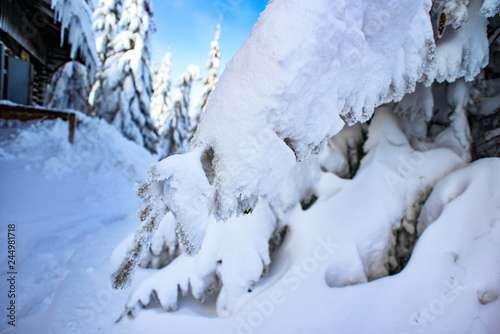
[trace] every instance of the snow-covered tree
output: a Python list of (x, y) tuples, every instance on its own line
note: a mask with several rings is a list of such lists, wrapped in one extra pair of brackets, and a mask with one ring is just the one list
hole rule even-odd
[[(344, 128), (370, 119), (376, 108), (380, 106), (368, 129), (368, 140), (363, 147), (364, 157), (353, 184), (368, 179), (386, 179), (380, 185), (387, 197), (382, 199), (374, 192), (372, 197), (360, 199), (357, 187), (342, 187), (342, 195), (354, 198), (365, 206), (383, 211), (377, 218), (392, 225), (382, 233), (385, 244), (357, 242), (344, 252), (354, 252), (357, 262), (348, 266), (351, 278), (343, 274), (342, 258), (332, 254), (331, 261), (324, 268), (324, 279), (330, 287), (363, 282), (396, 272), (411, 250), (399, 245), (416, 238), (416, 221), (419, 210), (437, 180), (450, 171), (466, 163), (470, 138), (465, 114), (469, 104), (469, 84), (488, 63), (487, 19), (499, 12), (498, 0), (435, 0), (406, 0), (398, 1), (364, 0), (346, 4), (342, 1), (323, 0), (305, 3), (298, 0), (270, 2), (244, 45), (233, 59), (207, 104), (205, 115), (186, 153), (170, 157), (153, 165), (136, 191), (144, 200), (139, 216), (141, 223), (121, 265), (112, 276), (115, 288), (126, 287), (143, 254), (151, 260), (148, 249), (169, 249), (168, 266), (154, 274), (135, 290), (127, 304), (127, 310), (158, 301), (166, 309), (175, 309), (179, 290), (191, 293), (202, 300), (206, 292), (218, 289), (217, 314), (227, 314), (234, 310), (238, 300), (266, 270), (273, 238), (287, 225), (300, 233), (293, 233), (287, 249), (290, 255), (298, 245), (298, 235), (310, 229), (314, 222), (305, 226), (286, 221), (287, 213), (301, 202), (312, 202), (314, 196), (333, 196), (346, 181), (324, 171), (338, 171), (331, 159), (315, 161), (313, 153), (322, 152), (328, 141), (338, 148), (329, 154), (342, 154), (340, 171), (344, 176), (351, 173), (350, 164), (342, 161), (359, 161), (359, 157), (349, 158), (341, 147), (357, 147), (363, 140), (363, 128), (355, 129), (337, 144), (330, 138)], [(426, 148), (423, 160), (413, 160), (430, 170), (440, 168), (438, 172), (423, 175), (400, 157), (420, 158), (406, 137), (419, 141), (434, 140), (436, 145)], [(348, 225), (360, 221), (374, 221), (374, 217), (361, 215), (357, 209), (318, 228), (319, 235), (335, 235), (335, 221), (345, 219)], [(217, 220), (232, 222), (253, 212), (259, 216), (254, 230), (246, 226), (221, 228), (212, 223)], [(427, 132), (427, 121), (438, 125), (440, 117), (445, 121), (441, 130)], [(230, 240), (249, 251), (233, 256), (231, 244)], [(399, 201), (395, 212), (385, 207), (384, 202)], [(431, 158), (444, 153), (441, 147), (449, 147), (442, 161)], [(378, 160), (377, 168), (367, 171), (366, 164)], [(393, 108), (409, 123), (405, 125), (394, 115)], [(383, 155), (389, 148), (397, 153), (394, 158)], [(153, 239), (154, 232), (160, 225), (162, 237)], [(435, 94), (429, 89), (444, 89), (445, 94)], [(434, 96), (440, 96), (447, 102), (434, 101)], [(324, 184), (318, 186), (317, 179), (323, 179)], [(313, 238), (305, 244), (315, 245)]]
[(53, 74), (48, 92), (48, 101), (47, 105), (49, 108), (64, 109), (74, 109), (82, 112), (87, 113), (88, 84), (86, 67), (82, 64), (76, 61), (69, 61), (62, 66)]
[(188, 136), (188, 131), (187, 124), (189, 123), (184, 109), (180, 101), (176, 101), (172, 109), (170, 109), (164, 122), (164, 126), (162, 131), (160, 134), (159, 152), (162, 153), (162, 159), (168, 156), (185, 152), (187, 146)]
[(110, 52), (102, 65), (101, 72), (90, 96), (90, 102), (96, 114), (115, 126), (128, 138), (147, 148), (150, 152), (156, 152), (157, 134), (156, 126), (150, 115), (150, 102), (152, 91), (151, 77), (149, 68), (150, 58), (150, 43), (151, 35), (155, 30), (150, 2), (146, 0), (126, 0), (123, 4), (123, 10), (118, 25), (120, 30), (111, 40)]
[(218, 79), (220, 64), (220, 51), (219, 47), (220, 29), (220, 21), (217, 26), (215, 34), (214, 39), (210, 44), (210, 51), (208, 55), (208, 59), (207, 66), (208, 72), (204, 82), (202, 93), (201, 102), (199, 108), (196, 112), (193, 123), (193, 128), (197, 128), (197, 125), (200, 121), (202, 113), (205, 111), (209, 98), (211, 94), (214, 90)]
[(201, 74), (199, 66), (195, 65), (189, 65), (186, 72), (179, 77), (178, 82), (178, 86), (180, 90), (181, 96), (180, 100), (182, 107), (185, 111), (186, 114), (189, 113), (190, 107), (191, 94), (191, 90), (193, 82), (198, 80), (201, 78)]
[(95, 81), (89, 96), (89, 104), (91, 107), (91, 114), (95, 116), (99, 112), (95, 109), (100, 106), (98, 99), (102, 97), (103, 92), (101, 90), (107, 75), (104, 71), (104, 65), (110, 56), (115, 53), (112, 44), (113, 39), (119, 31), (118, 23), (121, 16), (122, 6), (122, 0), (100, 0), (97, 8), (94, 12), (94, 21), (93, 28), (98, 36), (96, 39), (96, 48), (101, 66), (95, 77)]
[(190, 139), (190, 129), (191, 129), (189, 116), (190, 106), (190, 96), (192, 83), (200, 78), (200, 68), (194, 64), (187, 67), (187, 72), (183, 73), (178, 80), (178, 86), (180, 95), (174, 103), (173, 108), (168, 109), (165, 115), (166, 117), (163, 123), (163, 128), (160, 137), (160, 153), (162, 154), (162, 158), (175, 154), (184, 153)]
[(95, 31), (99, 36), (96, 39), (96, 47), (100, 62), (104, 63), (106, 60), (113, 52), (111, 43), (118, 31), (118, 22), (121, 16), (122, 4), (122, 0), (100, 0), (97, 8), (94, 12), (94, 22), (93, 27)]
[(161, 133), (166, 125), (167, 119), (172, 110), (172, 106), (170, 69), (172, 65), (170, 51), (164, 57), (161, 65), (157, 68), (153, 67), (153, 94), (151, 100), (151, 115), (153, 118), (160, 133)]

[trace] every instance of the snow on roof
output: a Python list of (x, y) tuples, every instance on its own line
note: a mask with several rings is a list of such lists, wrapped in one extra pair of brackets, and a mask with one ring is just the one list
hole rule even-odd
[(92, 71), (95, 69), (98, 59), (94, 34), (92, 27), (92, 5), (85, 0), (51, 0), (51, 7), (55, 12), (54, 19), (61, 23), (61, 46), (64, 42), (66, 29), (69, 32), (68, 37), (68, 41), (71, 45), (71, 58), (74, 59), (79, 53), (84, 59), (87, 65)]

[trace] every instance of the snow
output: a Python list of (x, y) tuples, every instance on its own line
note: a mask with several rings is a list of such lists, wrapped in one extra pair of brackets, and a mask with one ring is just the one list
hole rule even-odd
[[(377, 104), (401, 99), (405, 93), (411, 92), (429, 64), (432, 41), (432, 28), (428, 19), (429, 2), (401, 2), (389, 5), (385, 2), (356, 3), (344, 6), (325, 1), (313, 4), (271, 2), (263, 13), (246, 43), (229, 64), (207, 106), (207, 111), (191, 144), (193, 148), (202, 146), (205, 151), (214, 150), (214, 185), (216, 196), (215, 214), (217, 219), (227, 220), (232, 214), (247, 211), (254, 206), (259, 196), (270, 200), (275, 195), (286, 172), (292, 168), (296, 160), (304, 160), (313, 152), (318, 152), (325, 143), (325, 138), (339, 131), (345, 125), (340, 116), (350, 123), (367, 120)], [(379, 22), (378, 16), (388, 18)], [(273, 17), (280, 17), (279, 25)]]
[[(229, 315), (234, 309), (239, 300), (260, 277), (265, 266), (270, 264), (268, 248), (268, 241), (274, 231), (275, 217), (267, 204), (258, 205), (253, 214), (238, 218), (234, 218), (225, 224), (219, 224), (213, 218), (209, 223), (207, 235), (203, 244), (202, 251), (196, 256), (192, 257), (184, 254), (176, 258), (167, 266), (148, 276), (131, 295), (127, 304), (127, 309), (135, 313), (139, 312), (141, 305), (149, 305), (154, 286), (154, 295), (161, 304), (162, 310), (176, 310), (178, 306), (178, 295), (192, 293), (193, 297), (199, 300), (204, 300), (217, 289), (218, 284), (223, 284), (217, 298), (216, 310), (218, 315)], [(162, 224), (171, 223), (172, 217), (168, 217)]]
[(61, 46), (65, 41), (65, 34), (68, 30), (68, 41), (71, 45), (71, 58), (75, 59), (79, 53), (83, 56), (93, 76), (96, 70), (98, 59), (94, 35), (92, 27), (92, 8), (87, 0), (51, 0), (51, 8), (55, 10), (55, 19), (61, 23)]
[[(454, 108), (449, 120), (451, 124), (447, 129), (431, 129), (436, 144), (415, 146), (424, 150), (441, 145), (452, 149), (465, 161), (470, 161), (470, 135), (466, 118), (469, 86), (460, 78), (470, 81), (487, 62), (486, 20), (479, 15), (480, 2), (476, 1), (468, 6), (467, 20), (458, 16), (465, 15), (464, 7), (450, 9), (449, 2), (441, 9), (456, 14), (461, 26), (459, 30), (448, 29), (435, 45), (429, 11), (430, 1), (388, 3), (359, 1), (348, 5), (321, 1), (312, 5), (292, 2), (270, 2), (246, 43), (229, 64), (207, 106), (207, 110), (190, 145), (188, 154), (168, 158), (152, 167), (148, 176), (156, 175), (154, 188), (162, 191), (153, 191), (146, 196), (152, 206), (163, 206), (162, 210), (143, 211), (144, 219), (159, 220), (170, 210), (177, 219), (178, 242), (189, 255), (196, 255), (200, 250), (210, 217), (223, 221), (252, 211), (260, 200), (271, 202), (276, 198), (288, 173), (296, 164), (323, 150), (328, 138), (347, 125), (368, 120), (376, 107), (381, 104), (400, 101), (406, 94), (413, 93), (413, 99), (424, 100), (422, 105), (411, 111), (412, 99), (398, 109), (406, 118), (405, 131), (412, 143), (427, 136), (427, 121), (431, 119), (433, 102), (428, 89), (424, 87), (415, 92), (418, 83), (430, 84), (437, 80), (457, 81), (442, 89), (448, 94), (447, 103)], [(409, 209), (419, 197), (423, 201), (432, 184), (429, 180), (430, 185), (411, 192), (402, 207)], [(309, 194), (282, 195), (283, 203), (300, 197), (301, 202), (311, 201), (314, 194), (303, 183), (295, 186)], [(398, 175), (388, 172), (383, 176), (392, 187), (404, 180)], [(396, 216), (405, 225), (416, 219), (409, 212)], [(386, 248), (382, 245), (372, 267), (379, 268)], [(451, 49), (458, 47), (464, 52), (458, 59), (445, 42), (450, 41)], [(412, 170), (407, 161), (399, 161), (401, 170)], [(203, 199), (194, 211), (190, 198)], [(331, 169), (339, 168), (343, 157), (340, 153), (338, 162), (332, 162)], [(120, 267), (129, 269), (128, 256)], [(388, 274), (382, 270), (366, 277)], [(388, 234), (382, 237), (382, 243), (388, 244)], [(131, 249), (139, 249), (141, 243), (137, 242)], [(283, 205), (282, 212), (290, 206), (289, 202)], [(153, 238), (148, 229), (146, 240)], [(402, 250), (404, 259), (410, 250)], [(168, 186), (173, 180), (175, 187)]]
[(100, 60), (104, 62), (108, 55), (111, 41), (118, 31), (118, 18), (121, 13), (121, 2), (109, 0), (100, 0), (98, 6), (94, 12), (93, 16), (94, 18), (93, 28), (99, 35), (96, 39), (96, 49), (99, 55)]
[[(1, 120), (0, 151), (1, 225), (16, 224), (16, 268), (18, 273), (16, 291), (17, 318), (16, 327), (11, 329), (4, 320), (0, 325), (2, 333), (67, 333), (84, 328), (88, 332), (96, 332), (99, 326), (94, 322), (107, 321), (113, 317), (112, 302), (122, 304), (126, 302), (127, 294), (114, 293), (109, 284), (109, 274), (108, 259), (114, 247), (130, 232), (136, 225), (135, 210), (141, 203), (133, 194), (133, 184), (141, 180), (146, 170), (155, 160), (147, 151), (126, 139), (111, 126), (101, 120), (91, 119), (76, 111), (78, 120), (74, 144), (68, 143), (68, 124), (61, 120), (32, 121), (23, 123)], [(7, 304), (7, 294), (2, 294), (2, 306)], [(7, 238), (6, 229), (1, 232), (3, 241)]]
[(72, 109), (87, 113), (87, 103), (88, 89), (87, 70), (83, 65), (75, 61), (70, 61), (61, 66), (52, 76), (50, 87), (47, 89), (48, 93), (48, 98), (47, 107), (58, 109)]
[(481, 106), (480, 114), (485, 115), (489, 115), (495, 112), (495, 111), (498, 107), (500, 104), (500, 95), (496, 95), (496, 96), (488, 98), (485, 98), (484, 102), (483, 100)]
[[(190, 283), (195, 298), (199, 298), (199, 283), (181, 273), (196, 272), (212, 261), (199, 261), (221, 244), (207, 235), (217, 228), (224, 243), (239, 237), (231, 227), (240, 218), (232, 218), (224, 224), (210, 225), (201, 252), (194, 257), (181, 256), (170, 265), (147, 276), (132, 293), (127, 306), (132, 307), (140, 301), (147, 306), (153, 287), (164, 291), (157, 292), (164, 309), (179, 308), (177, 312), (163, 315), (162, 330), (197, 332), (209, 328), (214, 332), (256, 333), (298, 332), (417, 333), (426, 330), (433, 333), (464, 331), (474, 333), (493, 333), (500, 325), (496, 315), (500, 307), (498, 303), (498, 280), (499, 262), (486, 255), (498, 252), (496, 240), (499, 231), (498, 184), (499, 159), (480, 160), (466, 167), (465, 162), (449, 149), (440, 148), (418, 153), (411, 149), (395, 117), (386, 109), (377, 110), (371, 123), (364, 149), (368, 151), (354, 180), (320, 180), (324, 187), (338, 189), (329, 195), (319, 193), (319, 201), (306, 211), (296, 207), (288, 211), (289, 232), (281, 249), (274, 256), (269, 276), (250, 286), (252, 293), (239, 292), (239, 302), (233, 304), (231, 309), (220, 310), (220, 295), (215, 302), (218, 315), (235, 314), (215, 320), (209, 311), (213, 301), (197, 309), (188, 297), (176, 298), (178, 284), (182, 293), (190, 293), (187, 289)], [(412, 231), (421, 235), (408, 265), (400, 274), (386, 277), (395, 232), (406, 219), (416, 224), (418, 218), (411, 211), (421, 192), (429, 192), (435, 184), (434, 190), (426, 201), (416, 228)], [(122, 319), (116, 330), (155, 330), (154, 320), (156, 315), (149, 310), (138, 313), (134, 309), (135, 319)], [(241, 255), (228, 251), (225, 255), (241, 257), (237, 263), (245, 263), (247, 269), (255, 267)], [(211, 274), (198, 273), (198, 277), (207, 277), (202, 286), (209, 286)], [(262, 223), (262, 219), (256, 217), (252, 224)], [(358, 203), (363, 203), (363, 210), (359, 210)], [(481, 212), (479, 216), (470, 205)], [(481, 199), (487, 193), (488, 201)]]
[(492, 17), (497, 14), (500, 10), (500, 1), (498, 0), (484, 0), (483, 4), (481, 8), (480, 12), (483, 17)]
[[(159, 160), (142, 146), (140, 130), (128, 129), (129, 141), (112, 124), (77, 112), (78, 123), (74, 145), (68, 142), (68, 125), (61, 120), (0, 121), (0, 205), (2, 226), (16, 223), (17, 327), (0, 322), (1, 333), (167, 333), (425, 333), (497, 333), (500, 327), (500, 243), (500, 158), (486, 158), (469, 163), (470, 134), (466, 118), (474, 85), (468, 82), (485, 64), (484, 17), (498, 12), (498, 1), (435, 1), (435, 7), (452, 19), (435, 44), (430, 1), (313, 1), (271, 1), (247, 42), (228, 67), (211, 96), (197, 132), (187, 152)], [(147, 35), (152, 28), (147, 1), (127, 0), (124, 4), (129, 14), (144, 10), (143, 15), (122, 16), (121, 26), (144, 29), (134, 45), (148, 57)], [(129, 53), (120, 61), (107, 57), (112, 74), (105, 85), (133, 88), (135, 79), (114, 75), (124, 71), (148, 77), (150, 71)], [(149, 104), (148, 93), (131, 100), (113, 92), (105, 97), (130, 111), (112, 121), (131, 125), (132, 118), (149, 125), (141, 106)], [(131, 48), (130, 34), (124, 30), (113, 39), (113, 47), (123, 51)], [(497, 98), (493, 96), (477, 107), (481, 113), (494, 113)], [(199, 69), (189, 68), (183, 82), (199, 77)], [(442, 79), (450, 82), (429, 88), (425, 85)], [(188, 105), (185, 93), (177, 108)], [(1, 295), (2, 306), (10, 302), (6, 294)], [(451, 121), (445, 126), (428, 122)]]
[(456, 29), (446, 29), (443, 36), (436, 43), (436, 66), (429, 78), (430, 82), (434, 81), (443, 82), (445, 81), (452, 82), (459, 78), (464, 77), (466, 81), (472, 81), (479, 71), (487, 65), (488, 61), (488, 39), (486, 26), (488, 22), (486, 18), (482, 17), (479, 12), (481, 4), (481, 0), (471, 0), (468, 8), (467, 20)]
[[(126, 0), (123, 5), (123, 11), (118, 23), (120, 31), (104, 31), (114, 35), (110, 38), (109, 46), (101, 56), (103, 62), (101, 70), (96, 77), (96, 81), (92, 89), (89, 99), (89, 103), (93, 108), (95, 115), (103, 118), (120, 129), (126, 137), (142, 145), (152, 152), (156, 153), (157, 135), (157, 130), (150, 114), (150, 103), (152, 91), (151, 76), (149, 68), (150, 56), (150, 38), (155, 29), (150, 4), (148, 0)], [(105, 14), (110, 9), (109, 4), (101, 3), (106, 8), (101, 8)]]
[(153, 94), (151, 98), (151, 115), (160, 133), (167, 125), (167, 120), (172, 112), (171, 82), (170, 75), (170, 69), (172, 65), (171, 58), (171, 53), (167, 51), (162, 61), (161, 66), (153, 71)]
[[(2, 121), (0, 147), (3, 224), (16, 223), (18, 247), (18, 317), (16, 329), (1, 323), (4, 333), (63, 333), (212, 332), (235, 333), (318, 332), (395, 333), (446, 332), (494, 333), (498, 328), (500, 265), (496, 256), (499, 252), (499, 158), (483, 159), (468, 165), (449, 148), (436, 148), (421, 152), (411, 149), (397, 117), (385, 106), (377, 111), (369, 126), (360, 168), (352, 180), (340, 178), (321, 169), (320, 157), (295, 165), (288, 180), (302, 181), (301, 175), (311, 175), (312, 190), (319, 200), (307, 210), (302, 210), (295, 199), (285, 200), (302, 192), (300, 185), (284, 184), (282, 201), (270, 205), (261, 200), (251, 214), (231, 218), (225, 224), (209, 219), (202, 248), (196, 256), (179, 255), (162, 269), (138, 268), (131, 290), (113, 291), (109, 284), (109, 273), (117, 267), (130, 243), (136, 225), (135, 210), (141, 202), (133, 195), (132, 188), (155, 159), (143, 148), (125, 139), (108, 123), (78, 114), (80, 123), (73, 146), (67, 140), (67, 124), (61, 120), (28, 122)], [(420, 236), (408, 265), (398, 275), (386, 276), (395, 242), (393, 231), (402, 230), (405, 220)], [(177, 223), (170, 212), (161, 223), (153, 243), (155, 250), (167, 243), (175, 253), (176, 236), (168, 234)], [(268, 240), (285, 223), (289, 226), (283, 244), (270, 258)], [(153, 286), (163, 310), (178, 309), (171, 313), (143, 310), (140, 303), (149, 304)], [(159, 174), (150, 174), (149, 183), (169, 176), (161, 173), (171, 169), (176, 159), (166, 159), (156, 167)], [(434, 187), (417, 220), (412, 214), (414, 200)], [(199, 163), (200, 149), (186, 154)], [(136, 316), (133, 320), (123, 314), (125, 305)], [(275, 214), (281, 210), (281, 218), (276, 221)], [(351, 137), (341, 131), (340, 137)], [(196, 173), (191, 184), (197, 184)]]

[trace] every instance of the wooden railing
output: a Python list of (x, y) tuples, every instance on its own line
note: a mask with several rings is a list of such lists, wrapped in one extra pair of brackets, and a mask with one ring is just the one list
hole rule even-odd
[(76, 115), (73, 113), (68, 111), (48, 109), (42, 108), (37, 108), (28, 106), (24, 106), (4, 104), (0, 104), (0, 118), (9, 119), (15, 119), (23, 121), (33, 120), (40, 119), (55, 119), (59, 118), (69, 122), (69, 139), (70, 143), (74, 143), (75, 130), (76, 126)]

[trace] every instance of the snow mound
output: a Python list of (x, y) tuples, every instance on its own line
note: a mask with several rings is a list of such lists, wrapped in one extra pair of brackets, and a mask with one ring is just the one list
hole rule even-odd
[[(329, 240), (331, 248), (325, 248), (319, 241), (329, 239), (324, 235), (319, 240), (311, 239), (317, 252), (312, 251), (299, 257), (297, 249), (291, 256), (292, 246), (287, 250), (290, 270), (271, 288), (267, 287), (255, 291), (259, 294), (239, 313), (234, 325), (240, 333), (250, 332), (271, 333), (279, 331), (292, 332), (322, 332), (326, 330), (336, 332), (377, 333), (420, 333), (424, 332), (441, 333), (467, 332), (472, 333), (496, 333), (500, 327), (498, 316), (500, 309), (500, 266), (498, 260), (500, 230), (499, 185), (500, 158), (491, 158), (477, 161), (463, 168), (450, 173), (438, 182), (423, 207), (421, 218), (418, 223), (421, 234), (408, 265), (397, 275), (386, 277), (364, 284), (332, 289), (320, 285), (324, 281), (323, 260), (331, 249), (332, 254), (346, 253), (350, 250), (342, 251), (346, 238), (335, 244), (333, 237)], [(362, 264), (355, 260), (358, 249), (351, 249), (353, 258), (345, 263), (344, 272), (354, 270)], [(263, 321), (255, 323), (256, 314), (261, 316)], [(281, 294), (281, 299), (274, 298), (278, 290)], [(370, 221), (365, 223), (365, 228), (371, 225)], [(315, 221), (314, 217), (309, 216), (309, 221)]]
[[(206, 231), (206, 237), (195, 256), (185, 246), (179, 254), (173, 227), (187, 225), (200, 226), (199, 217), (204, 209), (185, 222), (169, 213), (163, 218), (150, 250), (142, 255), (146, 266), (156, 261), (165, 267), (148, 273), (148, 277), (135, 287), (127, 304), (125, 313), (136, 315), (141, 307), (150, 307), (159, 302), (164, 311), (177, 310), (179, 295), (190, 293), (202, 302), (209, 292), (220, 290), (217, 296), (216, 315), (233, 314), (245, 300), (246, 291), (253, 290), (252, 285), (261, 280), (262, 271), (270, 265), (269, 252), (273, 238), (286, 228), (287, 232), (281, 255), (300, 264), (309, 257), (303, 249), (316, 249), (319, 242), (322, 261), (320, 267), (324, 274), (322, 285), (342, 286), (365, 282), (397, 272), (406, 264), (417, 236), (416, 223), (421, 207), (435, 183), (446, 174), (464, 164), (463, 160), (449, 149), (438, 148), (420, 152), (410, 146), (391, 107), (384, 107), (377, 110), (368, 129), (368, 139), (364, 145), (365, 155), (353, 180), (343, 179), (325, 170), (322, 156), (296, 164), (286, 177), (278, 195), (271, 203), (271, 209), (262, 198), (250, 214), (231, 218), (225, 223), (217, 223), (212, 216), (207, 227), (197, 231)], [(175, 159), (165, 159), (150, 170), (148, 180), (155, 182), (167, 179), (167, 184), (174, 188), (181, 184), (174, 176), (190, 172)], [(339, 144), (338, 151), (332, 150), (331, 155), (345, 159), (347, 143), (344, 137), (356, 141), (361, 128), (344, 129), (340, 137), (332, 139)], [(196, 149), (178, 158), (190, 157), (200, 164), (200, 150)], [(207, 199), (200, 204), (193, 204), (192, 208), (203, 208), (211, 202)], [(172, 198), (164, 196), (166, 207), (178, 209), (171, 204)], [(181, 181), (193, 183), (192, 187), (199, 181), (196, 176)], [(287, 261), (278, 258), (278, 267)], [(363, 203), (363, 210), (356, 209), (359, 202)], [(345, 163), (342, 171), (350, 169)], [(162, 175), (162, 171), (176, 172)], [(203, 188), (195, 193), (204, 194)], [(160, 183), (153, 184), (161, 190)], [(185, 168), (182, 172), (175, 168)], [(287, 278), (286, 270), (281, 270)], [(335, 211), (334, 219), (330, 218)]]
[[(385, 107), (377, 110), (369, 126), (364, 158), (353, 180), (340, 179), (332, 174), (323, 172), (310, 160), (296, 165), (292, 171), (298, 176), (309, 169), (320, 170), (309, 179), (318, 198), (308, 210), (302, 210), (298, 204), (282, 214), (288, 228), (283, 245), (274, 256), (269, 277), (261, 278), (253, 287), (250, 283), (266, 265), (266, 239), (272, 231), (269, 227), (273, 214), (259, 204), (251, 215), (230, 219), (223, 224), (210, 221), (204, 243), (198, 255), (189, 257), (183, 254), (159, 271), (138, 270), (149, 276), (137, 285), (127, 304), (128, 310), (137, 315), (138, 307), (153, 306), (158, 301), (164, 310), (173, 310), (179, 307), (179, 294), (190, 293), (199, 300), (208, 299), (208, 293), (221, 289), (217, 299), (216, 309), (219, 316), (234, 312), (234, 316), (223, 318), (193, 315), (193, 303), (174, 314), (161, 314), (165, 330), (179, 329), (188, 322), (192, 333), (211, 326), (215, 330), (241, 333), (314, 332), (334, 331), (339, 332), (373, 333), (458, 332), (466, 328), (475, 333), (494, 332), (500, 327), (497, 315), (500, 308), (498, 250), (499, 222), (499, 181), (500, 159), (484, 159), (468, 165), (450, 149), (436, 148), (425, 151), (416, 151), (409, 145), (396, 116)], [(158, 314), (143, 311), (135, 320), (119, 322), (115, 331), (142, 329), (158, 330), (149, 321)], [(404, 247), (410, 235), (419, 238), (407, 265), (398, 275), (384, 277), (401, 264), (399, 258), (410, 255)], [(235, 283), (227, 288), (233, 302), (224, 302), (224, 285)], [(299, 178), (299, 186), (281, 188), (285, 192), (302, 192)], [(163, 223), (175, 225), (173, 217), (169, 214)], [(166, 234), (163, 240), (173, 241), (172, 235)], [(283, 202), (296, 195), (282, 196)], [(228, 263), (227, 273), (221, 269)], [(250, 287), (253, 293), (244, 293)]]
[[(292, 257), (298, 257), (298, 264), (303, 259), (296, 246), (301, 243), (307, 249), (313, 249), (318, 239), (328, 237), (331, 243), (337, 245), (332, 253), (323, 257), (322, 264), (325, 275), (325, 282), (330, 286), (341, 286), (364, 282), (385, 276), (398, 271), (404, 266), (412, 251), (411, 245), (416, 238), (416, 222), (421, 207), (436, 182), (448, 173), (464, 164), (463, 160), (450, 150), (441, 148), (424, 151), (415, 151), (409, 144), (399, 124), (399, 120), (387, 106), (377, 109), (368, 129), (368, 138), (364, 145), (365, 155), (354, 178), (340, 182), (323, 184), (327, 179), (320, 178), (317, 186), (339, 188), (328, 196), (320, 196), (315, 204), (307, 211), (295, 210), (288, 218), (290, 222), (290, 237), (284, 250)], [(357, 209), (359, 203), (363, 203), (363, 210)], [(335, 212), (334, 219), (328, 219), (332, 212)]]
[[(137, 174), (153, 161), (152, 157), (137, 145), (127, 140), (111, 126), (102, 120), (89, 117), (78, 111), (70, 111), (77, 115), (77, 122), (74, 145), (68, 141), (69, 130), (67, 122), (60, 119), (28, 122), (8, 121), (1, 120), (1, 125), (4, 133), (0, 140), (0, 157), (6, 159), (25, 159), (27, 163), (25, 169), (29, 170), (33, 169), (40, 170), (47, 179), (65, 180), (68, 176), (76, 171), (82, 172), (85, 178), (92, 178), (94, 173), (99, 173), (113, 171), (118, 166), (122, 167), (119, 171), (123, 176), (132, 181), (137, 182), (142, 178)], [(142, 163), (136, 163), (137, 157), (141, 157)]]

